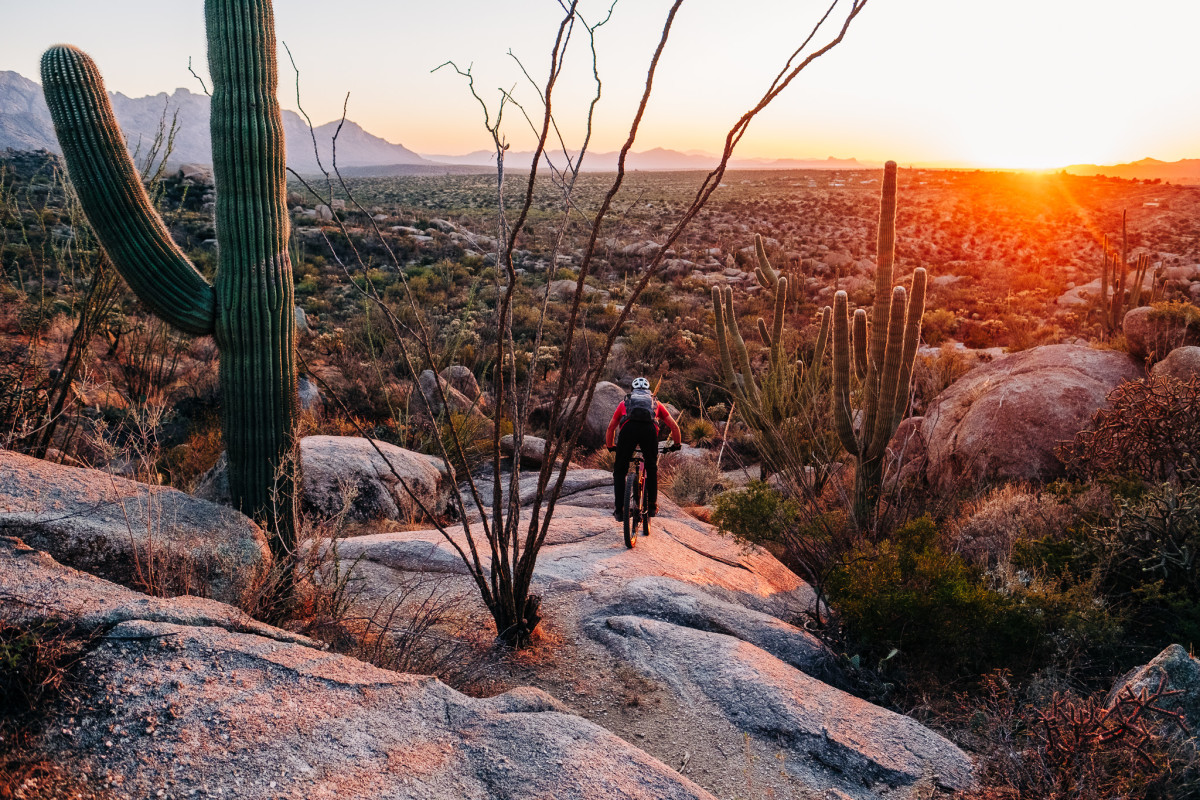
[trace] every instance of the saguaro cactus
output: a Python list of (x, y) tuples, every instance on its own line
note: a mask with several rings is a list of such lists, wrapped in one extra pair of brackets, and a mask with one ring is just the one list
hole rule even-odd
[(207, 0), (205, 7), (210, 72), (212, 76), (211, 126), (216, 187), (216, 226), (220, 260), (214, 286), (209, 284), (174, 244), (140, 182), (94, 62), (80, 50), (64, 44), (50, 48), (41, 59), (44, 90), (69, 173), (86, 214), (108, 256), (139, 298), (161, 318), (188, 334), (213, 334), (219, 349), (223, 423), (231, 495), (236, 507), (268, 527), (276, 556), (291, 552), (296, 545), (296, 425), (298, 414), (293, 281), (287, 246), (289, 236), (283, 132), (277, 96), (276, 42), (270, 0)]
[[(1144, 279), (1150, 265), (1150, 255), (1146, 253), (1140, 254), (1134, 263), (1132, 281), (1129, 275), (1130, 265), (1128, 257), (1127, 212), (1122, 213), (1122, 239), (1119, 254), (1110, 244), (1109, 236), (1105, 235), (1102, 242), (1101, 287), (1098, 303), (1103, 332), (1107, 334), (1120, 330), (1126, 310), (1142, 306)], [(1159, 282), (1156, 276), (1150, 299), (1153, 303)], [(1110, 284), (1112, 288), (1111, 298), (1109, 294)]]
[[(724, 379), (744, 418), (756, 433), (764, 462), (775, 470), (793, 472), (797, 482), (819, 494), (826, 473), (820, 464), (810, 464), (814, 442), (819, 436), (811, 418), (819, 387), (821, 367), (829, 337), (831, 313), (829, 307), (824, 308), (813, 358), (809, 365), (787, 354), (782, 346), (789, 279), (778, 274), (769, 263), (761, 236), (755, 235), (755, 247), (759, 265), (754, 272), (761, 287), (774, 291), (774, 310), (770, 327), (761, 316), (757, 321), (760, 336), (770, 349), (770, 361), (760, 386), (753, 373), (748, 348), (738, 328), (732, 290), (729, 286), (713, 287), (712, 293), (718, 345)], [(813, 480), (809, 481), (805, 467), (815, 467)]]
[[(862, 524), (874, 514), (878, 500), (886, 448), (907, 408), (912, 372), (919, 340), (926, 288), (926, 272), (922, 267), (914, 270), (911, 300), (902, 286), (892, 286), (895, 251), (895, 227), (897, 172), (895, 161), (885, 164), (879, 219), (876, 288), (869, 326), (865, 309), (856, 309), (851, 327), (846, 291), (836, 292), (833, 313), (833, 412), (837, 433), (844, 447), (857, 461), (855, 488), (855, 515)], [(851, 364), (860, 383), (858, 395), (861, 408), (858, 416), (851, 408)]]

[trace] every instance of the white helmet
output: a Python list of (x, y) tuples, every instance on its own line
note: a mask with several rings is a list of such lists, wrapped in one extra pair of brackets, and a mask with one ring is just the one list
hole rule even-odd
[(649, 381), (644, 377), (636, 377), (632, 383), (633, 390), (644, 389), (648, 390), (651, 387)]

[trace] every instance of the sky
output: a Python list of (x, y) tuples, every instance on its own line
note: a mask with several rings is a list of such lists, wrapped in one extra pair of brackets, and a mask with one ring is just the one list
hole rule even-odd
[[(1192, 0), (869, 0), (841, 45), (813, 64), (755, 120), (736, 152), (743, 157), (851, 158), (918, 165), (1046, 168), (1075, 163), (1113, 164), (1151, 157), (1168, 160), (1200, 156), (1200, 71), (1194, 62), (1200, 3)], [(494, 110), (502, 89), (509, 90), (531, 115), (539, 116), (538, 95), (509, 51), (543, 84), (553, 37), (562, 15), (558, 0), (443, 0), (423, 3), (374, 0), (276, 0), (276, 34), (290, 47), (300, 71), (301, 101), (317, 125), (338, 117), (349, 92), (349, 117), (371, 132), (425, 155), (454, 154), (489, 148), (490, 138), (464, 80), (439, 64), (450, 61), (472, 69), (477, 89)], [(727, 129), (757, 100), (831, 0), (684, 0), (663, 57), (636, 147), (719, 152)], [(200, 88), (187, 63), (208, 81), (201, 0), (0, 0), (0, 67), (37, 80), (40, 53), (51, 44), (65, 41), (86, 50), (99, 64), (109, 90), (133, 96)], [(593, 150), (616, 150), (624, 141), (670, 1), (617, 0), (610, 22), (596, 32), (596, 45), (604, 95), (597, 109)], [(556, 115), (569, 146), (577, 146), (592, 92), (590, 51), (584, 31), (578, 29), (556, 96)], [(505, 112), (505, 136), (516, 150), (533, 143), (528, 124), (512, 106)], [(296, 109), (295, 76), (281, 48), (281, 103)], [(612, 0), (581, 0), (580, 8), (589, 23), (603, 18)]]

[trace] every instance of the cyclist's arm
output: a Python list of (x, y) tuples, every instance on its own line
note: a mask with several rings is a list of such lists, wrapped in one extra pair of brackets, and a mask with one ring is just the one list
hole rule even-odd
[(659, 419), (665, 422), (669, 429), (672, 441), (677, 445), (681, 445), (681, 430), (663, 403), (659, 402), (656, 413)]
[(623, 400), (614, 412), (612, 419), (611, 419), (606, 432), (606, 447), (609, 448), (615, 446), (615, 437), (619, 422), (625, 413), (625, 405)]

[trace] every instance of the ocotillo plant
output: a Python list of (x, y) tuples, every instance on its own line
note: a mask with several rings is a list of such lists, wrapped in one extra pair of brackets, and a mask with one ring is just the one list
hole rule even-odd
[[(820, 494), (828, 453), (812, 453), (820, 447), (820, 427), (813, 418), (820, 386), (821, 367), (830, 331), (830, 308), (824, 308), (814, 354), (809, 365), (785, 353), (783, 337), (789, 279), (778, 274), (769, 263), (761, 236), (755, 236), (755, 247), (759, 265), (754, 271), (761, 288), (774, 290), (774, 310), (770, 327), (761, 316), (757, 322), (760, 335), (770, 351), (768, 368), (760, 386), (753, 373), (749, 351), (739, 330), (730, 286), (714, 287), (712, 292), (717, 338), (724, 379), (743, 417), (754, 431), (765, 464), (773, 471), (786, 472), (802, 490)], [(814, 455), (827, 457), (816, 462)], [(734, 352), (739, 360), (735, 367)]]
[(211, 126), (216, 187), (216, 225), (220, 262), (213, 286), (198, 272), (172, 240), (141, 184), (94, 62), (80, 50), (64, 44), (50, 48), (41, 59), (44, 90), (69, 172), (86, 214), (108, 256), (139, 298), (165, 321), (188, 334), (213, 335), (220, 350), (219, 374), (230, 493), (237, 507), (268, 527), (276, 556), (292, 552), (296, 543), (296, 425), (298, 414), (293, 280), (287, 245), (289, 237), (283, 131), (276, 93), (277, 77), (273, 15), (269, 0), (207, 0), (205, 5), (209, 64), (212, 77)]
[[(833, 412), (836, 430), (844, 447), (856, 460), (854, 512), (859, 524), (866, 524), (874, 515), (880, 492), (886, 447), (907, 409), (912, 372), (920, 337), (926, 287), (926, 272), (922, 267), (914, 270), (911, 300), (902, 286), (892, 286), (895, 251), (895, 229), (897, 170), (895, 162), (888, 161), (885, 168), (880, 205), (876, 283), (870, 326), (864, 309), (856, 309), (851, 330), (847, 292), (836, 292), (833, 313)], [(860, 419), (851, 407), (851, 362), (859, 385)]]

